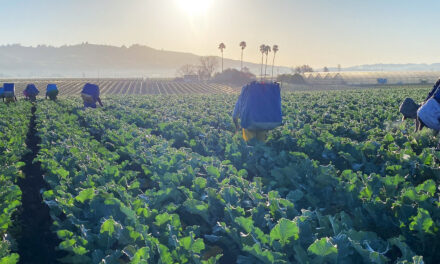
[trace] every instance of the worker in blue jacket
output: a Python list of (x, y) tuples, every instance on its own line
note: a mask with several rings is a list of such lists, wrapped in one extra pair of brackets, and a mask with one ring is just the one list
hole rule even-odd
[(33, 84), (28, 84), (26, 88), (23, 92), (23, 93), (26, 98), (27, 99), (31, 101), (31, 102), (35, 102), (36, 101), (36, 97), (39, 93), (39, 91), (37, 87)]
[[(264, 141), (266, 140), (267, 136), (267, 130), (253, 130), (242, 128), (242, 136), (245, 141), (249, 141), (255, 138), (259, 141), (263, 142)], [(235, 127), (235, 132), (238, 133), (240, 128), (239, 123), (239, 118), (241, 118), (240, 114), (241, 114), (242, 110), (245, 106), (244, 105), (244, 100), (242, 95), (240, 95), (235, 105), (232, 116)]]
[(85, 108), (89, 107), (91, 108), (95, 108), (97, 107), (96, 103), (99, 103), (100, 106), (103, 107), (103, 105), (99, 96), (100, 94), (99, 86), (95, 84), (87, 83), (86, 83), (83, 88), (81, 94)]
[(17, 99), (15, 93), (15, 84), (13, 83), (4, 83), (3, 88), (3, 96), (4, 100), (7, 104), (11, 102), (17, 102)]
[(249, 141), (255, 139), (261, 142), (265, 141), (267, 137), (268, 131), (282, 125), (282, 116), (281, 105), (280, 86), (278, 83), (252, 82), (243, 87), (240, 95), (235, 105), (232, 116), (236, 132), (239, 132), (239, 118), (242, 129), (242, 136), (245, 141)]
[[(440, 130), (440, 78), (435, 84), (432, 89), (429, 93), (425, 100), (423, 104), (417, 111), (417, 125), (416, 130), (422, 130), (425, 126), (429, 128), (434, 130), (437, 135)], [(440, 141), (435, 149), (440, 151)]]
[(46, 90), (46, 100), (49, 96), (50, 100), (51, 100), (55, 101), (59, 92), (56, 84), (48, 84)]

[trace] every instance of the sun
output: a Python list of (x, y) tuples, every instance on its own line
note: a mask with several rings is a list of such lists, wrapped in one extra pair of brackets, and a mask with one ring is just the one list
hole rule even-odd
[(212, 3), (212, 0), (177, 0), (178, 3), (181, 9), (186, 13), (191, 16), (193, 16), (204, 15), (209, 9)]

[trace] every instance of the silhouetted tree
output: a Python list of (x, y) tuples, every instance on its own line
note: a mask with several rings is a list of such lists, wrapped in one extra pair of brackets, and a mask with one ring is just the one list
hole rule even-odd
[(264, 44), (260, 45), (260, 51), (262, 54), (261, 70), (260, 74), (260, 78), (262, 78), (263, 74), (264, 57), (266, 47), (266, 46), (267, 45)]
[(275, 60), (276, 54), (279, 50), (279, 49), (278, 45), (273, 45), (272, 50), (274, 53), (273, 59), (272, 72), (272, 80), (274, 76), (274, 70)]
[(312, 72), (314, 71), (313, 68), (308, 65), (301, 65), (303, 66), (299, 66), (295, 67), (295, 73), (302, 74), (300, 73)]
[(323, 69), (323, 72), (329, 72), (328, 66), (327, 68), (326, 65)]
[(196, 74), (197, 70), (197, 66), (189, 64), (188, 64), (181, 66), (177, 71), (177, 73), (179, 76), (192, 75)]
[(223, 52), (226, 47), (224, 43), (222, 43), (224, 42), (220, 43), (218, 48), (220, 49), (222, 56), (222, 73), (223, 71)]
[(245, 41), (241, 41), (239, 45), (241, 48), (241, 72), (243, 69), (243, 54), (244, 50), (246, 47), (247, 46)]
[(203, 79), (206, 78), (210, 78), (218, 66), (218, 61), (216, 57), (212, 56), (207, 56), (203, 57), (200, 57), (200, 65), (198, 71), (199, 76)]
[(271, 51), (271, 47), (267, 45), (266, 44), (265, 49), (266, 61), (265, 68), (264, 77), (266, 78), (267, 67), (268, 61), (268, 55)]

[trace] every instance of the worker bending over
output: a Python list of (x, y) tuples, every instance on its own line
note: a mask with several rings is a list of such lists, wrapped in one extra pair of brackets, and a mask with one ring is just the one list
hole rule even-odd
[(17, 100), (15, 93), (15, 87), (14, 83), (4, 83), (3, 88), (3, 93), (4, 99), (3, 99), (7, 104), (11, 102), (16, 102)]
[(49, 99), (55, 101), (59, 92), (56, 84), (48, 84), (46, 88), (46, 100), (49, 96)]
[(97, 107), (96, 103), (98, 102), (101, 107), (103, 107), (103, 105), (99, 96), (100, 94), (99, 86), (95, 84), (87, 83), (86, 83), (83, 88), (81, 94), (85, 108), (89, 107), (91, 108), (95, 108)]
[[(434, 130), (437, 135), (440, 130), (440, 78), (435, 84), (429, 93), (424, 102), (420, 105), (416, 104), (411, 98), (406, 98), (400, 107), (400, 111), (403, 115), (404, 120), (408, 118), (415, 119), (415, 131), (423, 130), (424, 126)], [(436, 150), (440, 150), (440, 141), (436, 148)]]
[(23, 92), (24, 95), (26, 99), (31, 100), (29, 101), (34, 102), (36, 101), (36, 97), (39, 93), (39, 91), (35, 85), (33, 84), (28, 84), (26, 88)]
[(281, 100), (279, 83), (252, 82), (242, 88), (242, 90), (234, 109), (232, 116), (236, 132), (239, 132), (239, 123), (238, 119), (240, 119), (243, 139), (247, 141), (254, 139), (261, 141), (266, 141), (268, 130), (274, 129), (282, 124)]

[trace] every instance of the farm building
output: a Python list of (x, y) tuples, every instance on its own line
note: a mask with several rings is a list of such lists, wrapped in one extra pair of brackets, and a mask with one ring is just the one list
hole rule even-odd
[(387, 84), (391, 85), (408, 84), (433, 84), (440, 78), (440, 72), (436, 71), (431, 72), (318, 72), (304, 73), (303, 78), (307, 84), (316, 85), (383, 85)]

